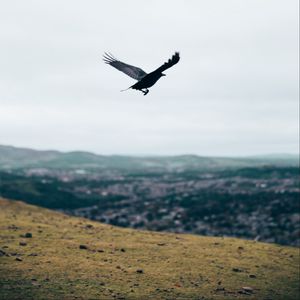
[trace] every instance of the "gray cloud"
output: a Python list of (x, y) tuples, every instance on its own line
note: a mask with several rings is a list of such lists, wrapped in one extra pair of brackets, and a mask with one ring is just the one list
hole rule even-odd
[[(3, 4), (0, 13), (1, 24), (0, 29), (0, 106), (0, 143), (34, 147), (43, 149), (54, 148), (64, 150), (84, 149), (100, 153), (161, 154), (195, 153), (206, 155), (239, 155), (298, 151), (298, 1), (266, 1), (136, 1), (67, 1), (10, 1)], [(110, 51), (121, 60), (141, 67), (146, 71), (153, 70), (171, 56), (175, 50), (180, 50), (182, 58), (180, 63), (167, 72), (167, 76), (159, 81), (146, 97), (136, 91), (119, 92), (134, 83), (131, 78), (102, 63), (101, 56), (104, 51)]]

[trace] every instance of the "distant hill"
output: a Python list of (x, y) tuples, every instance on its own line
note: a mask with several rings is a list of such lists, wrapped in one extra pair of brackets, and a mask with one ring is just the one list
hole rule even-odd
[(130, 170), (143, 170), (147, 169), (152, 170), (170, 171), (186, 169), (196, 169), (203, 170), (212, 169), (233, 168), (252, 167), (268, 165), (287, 166), (299, 166), (299, 159), (297, 155), (275, 155), (234, 158), (224, 157), (205, 157), (194, 155), (164, 156), (154, 156), (140, 157), (113, 155), (109, 156), (99, 155), (87, 152), (76, 151), (72, 152), (44, 151), (22, 148), (18, 148), (10, 146), (0, 146), (0, 169), (37, 168), (60, 168), (64, 169), (73, 168), (92, 168), (107, 169)]
[(19, 299), (25, 300), (70, 299), (131, 299), (135, 300), (144, 299), (254, 299), (292, 300), (299, 299), (299, 253), (297, 248), (288, 247), (230, 238), (216, 238), (188, 235), (159, 233), (120, 228), (66, 215), (19, 202), (0, 199), (0, 299), (6, 300)]

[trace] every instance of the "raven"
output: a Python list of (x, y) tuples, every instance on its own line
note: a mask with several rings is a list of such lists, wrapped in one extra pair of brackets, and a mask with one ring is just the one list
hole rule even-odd
[(166, 75), (162, 73), (164, 71), (176, 64), (180, 59), (179, 52), (175, 52), (171, 59), (170, 59), (157, 69), (152, 72), (147, 74), (146, 72), (139, 68), (122, 62), (118, 60), (111, 54), (106, 52), (103, 56), (104, 62), (110, 65), (123, 72), (134, 79), (138, 80), (138, 82), (128, 88), (129, 90), (130, 88), (142, 91), (145, 96), (149, 92), (149, 88), (153, 86), (161, 77)]

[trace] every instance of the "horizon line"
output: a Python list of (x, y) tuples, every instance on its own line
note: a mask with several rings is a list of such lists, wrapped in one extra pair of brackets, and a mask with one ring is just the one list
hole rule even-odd
[(47, 152), (55, 152), (66, 153), (83, 152), (93, 154), (93, 155), (106, 156), (141, 157), (167, 157), (190, 156), (206, 157), (225, 158), (258, 158), (262, 157), (291, 156), (299, 156), (299, 151), (298, 153), (276, 152), (269, 153), (247, 154), (225, 155), (213, 155), (194, 153), (190, 152), (173, 154), (150, 154), (139, 153), (141, 154), (118, 153), (104, 154), (89, 150), (60, 150), (49, 148), (38, 148), (34, 147), (32, 148), (28, 146), (18, 146), (6, 144), (0, 144), (0, 147), (9, 147), (17, 149), (29, 150)]

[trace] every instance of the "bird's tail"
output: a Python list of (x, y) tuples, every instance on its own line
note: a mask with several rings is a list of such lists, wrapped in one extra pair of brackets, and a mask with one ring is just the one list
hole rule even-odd
[(121, 91), (121, 92), (126, 91), (131, 88), (133, 87), (131, 85), (129, 88), (122, 90)]

